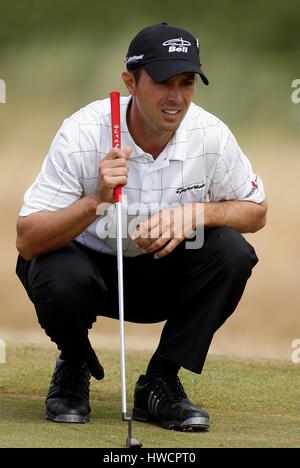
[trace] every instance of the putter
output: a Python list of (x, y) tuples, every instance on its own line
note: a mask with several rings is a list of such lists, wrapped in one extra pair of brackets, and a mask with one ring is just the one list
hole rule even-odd
[[(117, 255), (118, 277), (118, 288), (119, 310), (120, 343), (121, 376), (122, 413), (122, 420), (128, 422), (128, 436), (126, 442), (126, 447), (131, 448), (139, 448), (143, 446), (138, 440), (132, 437), (132, 421), (131, 417), (127, 415), (126, 390), (125, 350), (124, 335), (124, 303), (123, 280), (123, 263), (122, 240), (122, 213), (121, 206), (122, 186), (115, 187), (114, 196), (114, 200), (116, 207), (117, 240)], [(112, 146), (120, 148), (121, 146), (120, 109), (120, 93), (116, 91), (110, 92), (111, 112), (112, 134)]]

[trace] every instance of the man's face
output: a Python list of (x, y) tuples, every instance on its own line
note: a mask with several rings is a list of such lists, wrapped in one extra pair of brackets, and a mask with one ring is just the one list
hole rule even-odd
[(137, 108), (137, 113), (143, 123), (161, 133), (168, 132), (172, 132), (176, 131), (188, 110), (195, 92), (195, 73), (184, 73), (173, 77), (168, 80), (161, 83), (153, 81), (145, 71), (141, 69), (141, 76), (136, 86), (134, 95)]

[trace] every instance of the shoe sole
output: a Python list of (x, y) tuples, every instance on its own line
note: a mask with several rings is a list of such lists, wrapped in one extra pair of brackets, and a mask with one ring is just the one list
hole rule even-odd
[(192, 432), (197, 431), (208, 432), (210, 427), (209, 419), (205, 417), (198, 417), (190, 418), (184, 421), (173, 420), (169, 421), (160, 421), (151, 417), (147, 411), (137, 408), (133, 408), (132, 419), (140, 422), (151, 423), (162, 427), (166, 429), (187, 432)]
[(85, 416), (79, 415), (73, 415), (67, 414), (59, 415), (57, 416), (53, 415), (47, 411), (46, 414), (46, 419), (53, 422), (59, 423), (84, 424), (89, 422), (90, 421), (90, 417), (89, 415)]

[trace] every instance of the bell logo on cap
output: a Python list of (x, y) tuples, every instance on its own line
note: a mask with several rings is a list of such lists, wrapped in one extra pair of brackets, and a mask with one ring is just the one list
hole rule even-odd
[(172, 53), (173, 52), (179, 52), (188, 53), (188, 47), (192, 45), (191, 44), (189, 41), (185, 40), (181, 37), (182, 38), (177, 38), (168, 40), (163, 43), (163, 46), (169, 46), (168, 52)]

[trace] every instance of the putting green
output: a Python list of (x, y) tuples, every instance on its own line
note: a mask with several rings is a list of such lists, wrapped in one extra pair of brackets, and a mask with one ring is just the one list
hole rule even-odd
[[(202, 377), (183, 370), (180, 373), (181, 380), (192, 401), (197, 404), (202, 403), (209, 412), (211, 419), (211, 431), (207, 433), (181, 433), (165, 430), (156, 426), (133, 422), (133, 435), (143, 443), (143, 447), (161, 448), (166, 447), (190, 448), (201, 447), (300, 447), (300, 404), (299, 400), (300, 378), (299, 365), (276, 361), (255, 361), (212, 356), (208, 358)], [(0, 447), (124, 447), (127, 434), (127, 424), (121, 421), (119, 358), (118, 350), (97, 350), (107, 375), (100, 383), (92, 378), (91, 391), (92, 421), (85, 425), (70, 425), (49, 423), (44, 417), (44, 398), (47, 391), (57, 353), (52, 346), (23, 345), (7, 344), (7, 364), (0, 364)], [(140, 373), (144, 371), (150, 355), (148, 352), (127, 351), (127, 385), (128, 405), (131, 409), (134, 384)]]

